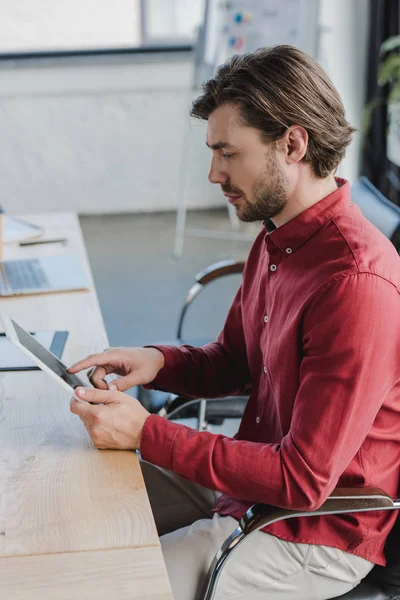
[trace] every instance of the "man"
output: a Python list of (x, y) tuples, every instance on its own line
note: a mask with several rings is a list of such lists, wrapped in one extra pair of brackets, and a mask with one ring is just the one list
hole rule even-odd
[[(237, 525), (237, 519), (256, 501), (287, 508), (309, 510), (319, 507), (336, 486), (376, 486), (395, 496), (399, 485), (400, 443), (400, 260), (392, 244), (362, 216), (358, 207), (351, 203), (349, 183), (333, 176), (355, 131), (347, 122), (339, 95), (317, 62), (291, 46), (277, 46), (230, 60), (204, 87), (202, 96), (193, 103), (192, 115), (208, 121), (207, 144), (213, 152), (209, 179), (220, 186), (242, 221), (263, 220), (263, 227), (249, 254), (241, 285), (218, 340), (203, 347), (115, 349), (87, 358), (70, 369), (74, 373), (93, 366), (92, 380), (97, 390), (78, 390), (78, 397), (103, 406), (71, 402), (71, 410), (82, 418), (97, 448), (140, 449), (143, 469), (175, 598), (179, 600), (193, 600), (217, 549)], [(377, 512), (287, 520), (268, 527), (240, 546), (227, 563), (218, 586), (217, 599), (321, 600), (341, 595), (357, 584), (377, 564), (384, 564), (383, 545), (397, 515)], [(252, 390), (238, 433), (232, 438), (191, 429), (150, 414), (134, 399), (120, 392), (140, 383), (194, 397), (217, 397)], [(108, 386), (104, 379), (111, 372), (123, 376)]]

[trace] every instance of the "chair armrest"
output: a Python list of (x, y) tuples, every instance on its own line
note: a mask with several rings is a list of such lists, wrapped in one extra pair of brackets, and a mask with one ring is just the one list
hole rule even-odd
[(226, 401), (226, 397), (208, 399), (202, 398), (188, 398), (183, 396), (179, 396), (171, 394), (165, 403), (163, 409), (158, 414), (169, 419), (183, 408), (192, 405), (197, 404), (205, 400), (208, 402), (217, 403)]
[(163, 416), (169, 419), (183, 407), (189, 403), (195, 403), (201, 401), (198, 399), (194, 400), (186, 397), (173, 394), (171, 394), (165, 403), (163, 409)]
[(198, 600), (213, 600), (217, 583), (225, 563), (231, 555), (250, 534), (272, 523), (294, 517), (307, 517), (322, 515), (360, 512), (378, 510), (400, 510), (400, 499), (392, 499), (383, 490), (376, 488), (336, 488), (323, 504), (314, 511), (306, 511), (282, 509), (269, 505), (259, 503), (252, 506), (241, 518), (238, 526), (224, 542), (216, 554), (210, 566), (203, 588), (199, 590)]
[(242, 530), (245, 536), (275, 522), (295, 517), (308, 517), (321, 515), (336, 514), (377, 510), (396, 510), (400, 509), (400, 499), (393, 499), (382, 490), (378, 488), (336, 488), (323, 504), (315, 510), (311, 511), (306, 511), (282, 509), (270, 505), (259, 503), (254, 505), (244, 514), (239, 523)]
[(195, 278), (196, 283), (191, 287), (184, 302), (180, 315), (178, 323), (177, 336), (178, 340), (182, 340), (182, 333), (183, 323), (188, 307), (195, 299), (208, 283), (224, 276), (242, 273), (245, 263), (245, 261), (227, 260), (212, 264), (204, 270), (196, 275)]
[(229, 260), (225, 260), (213, 264), (209, 266), (201, 272), (196, 275), (195, 278), (196, 282), (204, 286), (208, 283), (220, 277), (233, 274), (239, 274), (243, 272), (245, 261)]

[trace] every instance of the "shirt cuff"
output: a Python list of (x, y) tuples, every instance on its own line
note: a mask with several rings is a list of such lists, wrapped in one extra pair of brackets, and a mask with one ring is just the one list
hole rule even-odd
[(174, 445), (177, 435), (184, 426), (172, 422), (165, 418), (154, 415), (150, 415), (145, 422), (142, 432), (139, 450), (143, 459), (153, 464), (172, 471), (172, 462)]
[(154, 380), (148, 384), (142, 386), (147, 389), (163, 390), (167, 389), (168, 390), (174, 382), (173, 372), (178, 365), (183, 362), (182, 355), (179, 347), (173, 346), (168, 346), (148, 345), (144, 348), (154, 348), (160, 351), (164, 356), (165, 363), (163, 367), (159, 372)]

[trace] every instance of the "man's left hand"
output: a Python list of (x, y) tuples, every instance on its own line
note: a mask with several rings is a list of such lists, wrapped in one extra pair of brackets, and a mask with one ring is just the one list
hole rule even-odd
[(83, 404), (72, 397), (70, 406), (71, 412), (79, 416), (83, 422), (95, 446), (100, 449), (111, 449), (128, 450), (139, 449), (142, 431), (145, 422), (150, 413), (134, 398), (118, 391), (79, 387), (75, 391), (78, 398), (94, 404)]

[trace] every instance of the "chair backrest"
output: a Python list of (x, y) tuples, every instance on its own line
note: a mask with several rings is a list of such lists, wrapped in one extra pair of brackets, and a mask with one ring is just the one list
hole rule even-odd
[(385, 198), (385, 197), (366, 177), (362, 177), (354, 183), (351, 188), (351, 193), (352, 201), (358, 205), (366, 218), (373, 224), (388, 238), (392, 241), (398, 251), (400, 250), (400, 208)]
[(376, 581), (389, 598), (400, 598), (400, 512), (396, 521), (396, 522), (387, 539), (385, 547), (385, 553), (387, 560), (387, 566), (383, 567), (377, 566), (373, 569), (375, 582)]
[(387, 560), (387, 567), (396, 566), (399, 568), (399, 585), (400, 583), (400, 511), (399, 513), (396, 522), (387, 539), (385, 547), (385, 552)]
[[(352, 185), (351, 192), (352, 201), (358, 205), (365, 217), (381, 231), (386, 237), (390, 239), (400, 253), (400, 208), (391, 202), (365, 177), (362, 177)], [(374, 569), (377, 573), (377, 577), (385, 592), (391, 597), (395, 594), (400, 596), (400, 512), (395, 524), (388, 537), (385, 547), (385, 552), (387, 560), (387, 565), (385, 568), (379, 567)]]

